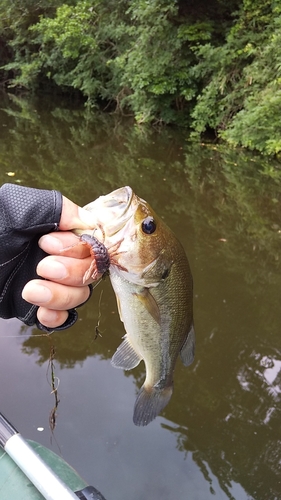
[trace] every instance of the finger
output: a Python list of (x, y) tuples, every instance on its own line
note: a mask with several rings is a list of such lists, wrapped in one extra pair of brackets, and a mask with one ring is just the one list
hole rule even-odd
[(49, 328), (55, 328), (60, 326), (67, 320), (68, 316), (68, 312), (66, 311), (60, 311), (44, 308), (46, 307), (40, 306), (37, 312), (37, 317), (40, 322), (41, 323), (45, 326)]
[(50, 281), (36, 280), (31, 281), (26, 284), (22, 292), (23, 299), (32, 304), (39, 306), (43, 306), (49, 309), (64, 311), (74, 308), (83, 303), (88, 299), (90, 292), (89, 287), (86, 286), (82, 287), (73, 287), (64, 285)]
[(59, 255), (59, 254), (82, 259), (90, 255), (90, 250), (88, 246), (80, 242), (79, 238), (72, 233), (68, 231), (64, 232), (50, 233), (41, 237), (38, 242), (40, 248), (50, 255)]
[[(91, 277), (84, 282), (84, 276), (91, 266), (92, 258), (90, 257), (83, 259), (79, 259), (61, 256), (47, 256), (39, 262), (36, 270), (38, 275), (45, 279), (73, 287), (74, 287), (90, 284), (93, 280)], [(101, 273), (95, 277), (95, 281), (101, 277)]]

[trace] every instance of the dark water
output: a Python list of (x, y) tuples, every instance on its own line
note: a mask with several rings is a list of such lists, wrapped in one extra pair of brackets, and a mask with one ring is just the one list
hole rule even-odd
[[(174, 395), (163, 413), (146, 428), (135, 427), (131, 419), (137, 390), (144, 378), (143, 365), (127, 373), (110, 366), (110, 359), (124, 333), (116, 308), (115, 298), (108, 281), (98, 287), (91, 301), (80, 310), (80, 321), (69, 331), (53, 334), (51, 338), (42, 337), (36, 329), (26, 328), (18, 320), (0, 321), (0, 409), (27, 438), (36, 440), (60, 454), (91, 484), (100, 489), (108, 500), (187, 500), (235, 499), (272, 500), (281, 498), (281, 314), (280, 299), (281, 281), (280, 258), (281, 223), (280, 216), (281, 182), (280, 164), (238, 150), (218, 149), (211, 145), (192, 145), (182, 133), (167, 129), (146, 131), (116, 117), (92, 115), (70, 106), (39, 101), (35, 105), (28, 101), (2, 97), (0, 116), (0, 183), (9, 181), (42, 188), (55, 188), (82, 205), (118, 187), (129, 185), (152, 205), (179, 237), (189, 257), (195, 283), (195, 304), (194, 308), (197, 348), (195, 362), (187, 369), (179, 362), (176, 369)], [(52, 345), (55, 350), (55, 374), (59, 381), (59, 404), (54, 435), (49, 428), (49, 415), (55, 402), (50, 385), (49, 356)], [(102, 289), (100, 329), (103, 337), (94, 340), (94, 333), (99, 314), (100, 293)]]

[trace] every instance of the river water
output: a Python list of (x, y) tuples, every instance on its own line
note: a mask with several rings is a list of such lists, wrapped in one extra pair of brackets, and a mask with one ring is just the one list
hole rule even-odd
[[(124, 185), (130, 185), (137, 194), (147, 200), (178, 236), (186, 249), (194, 279), (194, 309), (197, 349), (194, 363), (187, 369), (178, 361), (174, 379), (174, 393), (169, 404), (158, 418), (146, 428), (135, 427), (131, 419), (137, 391), (144, 379), (143, 365), (127, 373), (111, 367), (110, 360), (124, 334), (109, 279), (97, 287), (90, 302), (79, 310), (79, 321), (67, 331), (43, 338), (38, 330), (26, 327), (17, 320), (0, 321), (0, 409), (26, 438), (36, 440), (59, 454), (75, 468), (85, 480), (100, 490), (108, 500), (212, 500), (273, 500), (281, 498), (281, 313), (280, 300), (281, 280), (280, 257), (281, 223), (280, 215), (281, 189), (280, 163), (240, 150), (232, 150), (210, 144), (192, 144), (183, 131), (146, 129), (137, 127), (127, 119), (87, 112), (71, 103), (21, 99), (4, 95), (1, 99), (0, 124), (0, 182), (15, 182), (34, 187), (56, 189), (81, 205)], [(50, 348), (54, 349), (54, 373), (58, 384), (59, 404), (54, 432), (49, 429), (49, 415), (55, 403), (50, 384)], [(95, 338), (95, 327), (98, 321), (102, 337)]]

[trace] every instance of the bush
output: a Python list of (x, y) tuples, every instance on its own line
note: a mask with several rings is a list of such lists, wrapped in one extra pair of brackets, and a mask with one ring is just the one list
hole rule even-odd
[(78, 91), (90, 108), (99, 105), (133, 115), (138, 123), (160, 123), (184, 125), (191, 128), (193, 137), (198, 138), (210, 129), (232, 145), (241, 145), (268, 154), (275, 154), (281, 151), (279, 118), (281, 69), (281, 8), (271, 0), (230, 0), (227, 4), (222, 0), (198, 1), (186, 3), (182, 0), (71, 0), (63, 3), (59, 0), (0, 0), (0, 51), (3, 55), (3, 79), (10, 76), (10, 86), (23, 87), (34, 90), (48, 82), (67, 92)]

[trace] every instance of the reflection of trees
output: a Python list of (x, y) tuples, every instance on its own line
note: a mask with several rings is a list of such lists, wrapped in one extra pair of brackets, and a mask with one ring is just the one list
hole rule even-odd
[[(280, 171), (276, 168), (276, 174), (274, 178), (264, 174), (269, 171), (269, 166), (259, 158), (252, 158), (246, 153), (203, 146), (193, 146), (186, 147), (185, 168), (186, 175), (191, 191), (193, 209), (189, 205), (188, 215), (193, 221), (192, 226), (195, 232), (195, 239), (199, 244), (195, 251), (200, 251), (202, 239), (207, 239), (207, 244), (212, 244), (213, 249), (237, 269), (245, 264), (251, 253), (253, 259), (258, 258), (263, 251), (263, 258), (259, 263), (265, 267), (257, 270), (261, 277), (267, 279), (263, 274), (266, 270), (269, 260), (274, 266), (279, 265), (280, 225)], [(176, 188), (181, 190), (180, 194), (181, 204), (177, 204), (177, 213), (183, 213), (184, 187), (183, 183)], [(219, 244), (219, 239), (226, 240), (226, 245)], [(246, 280), (255, 281), (249, 274)], [(212, 237), (212, 243), (208, 239)]]
[[(212, 480), (208, 472), (208, 467), (218, 480), (221, 488), (226, 493), (227, 498), (239, 500), (232, 492), (233, 482), (241, 484), (251, 499), (257, 500), (262, 499), (268, 500), (280, 498), (281, 447), (280, 424), (280, 396), (276, 399), (270, 393), (268, 385), (263, 382), (254, 370), (261, 370), (261, 366), (256, 363), (251, 367), (244, 365), (247, 372), (247, 382), (252, 388), (241, 390), (235, 386), (235, 371), (230, 383), (224, 384), (216, 404), (216, 398), (212, 387), (207, 388), (206, 379), (200, 376), (198, 367), (196, 374), (200, 377), (196, 384), (197, 395), (189, 405), (187, 397), (180, 400), (185, 407), (185, 411), (175, 408), (175, 404), (179, 402), (179, 398), (175, 398), (165, 412), (166, 417), (176, 422), (176, 426), (170, 425), (164, 426), (176, 435), (178, 449), (185, 453), (191, 452), (193, 459), (212, 488)], [(182, 377), (182, 383), (186, 384), (186, 378)], [(177, 379), (177, 387), (181, 381)], [(206, 403), (205, 396), (209, 396)]]
[[(23, 342), (23, 352), (27, 354), (32, 354), (35, 350), (38, 355), (38, 363), (41, 364), (50, 359), (50, 348), (54, 345), (56, 362), (60, 363), (61, 367), (66, 367), (70, 368), (78, 363), (82, 364), (87, 357), (97, 355), (102, 359), (108, 359), (113, 355), (114, 349), (112, 346), (112, 330), (117, 332), (115, 339), (116, 348), (123, 332), (121, 323), (116, 329), (115, 323), (117, 318), (115, 299), (110, 288), (110, 284), (103, 281), (94, 291), (90, 302), (79, 311), (79, 319), (71, 329), (60, 332), (55, 332), (50, 335), (43, 334), (36, 329), (33, 329), (33, 335)], [(103, 337), (96, 337), (95, 332), (96, 327), (100, 310), (101, 314), (99, 328)], [(99, 299), (102, 286), (105, 291), (102, 298), (99, 309)]]
[[(5, 172), (15, 170), (15, 180), (21, 180), (24, 184), (59, 189), (82, 204), (119, 186), (129, 184), (143, 197), (148, 200), (180, 237), (188, 251), (195, 280), (196, 329), (199, 334), (196, 361), (188, 370), (178, 365), (175, 378), (175, 394), (163, 413), (172, 424), (165, 427), (176, 434), (179, 451), (190, 452), (212, 489), (211, 473), (215, 475), (228, 498), (233, 498), (232, 485), (233, 481), (241, 484), (252, 498), (267, 500), (280, 497), (278, 486), (281, 459), (280, 410), (280, 353), (277, 349), (279, 339), (280, 293), (281, 284), (279, 259), (281, 231), (280, 214), (280, 166), (244, 152), (186, 143), (171, 130), (166, 129), (159, 133), (116, 123), (114, 116), (91, 115), (84, 111), (53, 107), (46, 112), (43, 101), (36, 109), (25, 101), (12, 104), (3, 115), (8, 126), (0, 129), (1, 182), (6, 181)], [(81, 309), (79, 322), (68, 331), (52, 335), (57, 362), (64, 366), (71, 367), (96, 354), (103, 358), (110, 358), (121, 340), (123, 328), (117, 317), (115, 300), (110, 284), (106, 281), (101, 304), (101, 339), (94, 340), (100, 292), (98, 287), (91, 301)], [(40, 364), (50, 358), (50, 340), (36, 335), (22, 343), (25, 353), (37, 353)], [(140, 387), (144, 377), (143, 365), (128, 373)], [(274, 379), (269, 375), (274, 367), (277, 373)]]
[[(165, 416), (176, 425), (170, 425), (168, 429), (177, 436), (178, 449), (186, 453), (190, 452), (205, 478), (211, 483), (211, 479), (207, 475), (206, 463), (229, 498), (239, 500), (233, 493), (232, 488), (233, 482), (240, 483), (251, 498), (268, 500), (280, 498), (281, 446), (280, 424), (281, 374), (280, 350), (271, 345), (272, 337), (261, 347), (257, 341), (257, 347), (272, 354), (266, 356), (249, 344), (245, 329), (242, 324), (239, 334), (243, 338), (227, 338), (228, 351), (223, 343), (223, 336), (227, 331), (221, 333), (217, 332), (214, 336), (204, 340), (198, 360), (188, 373), (179, 365), (175, 380), (175, 393), (173, 401), (165, 410)], [(258, 316), (252, 324), (253, 328), (257, 328), (260, 319)]]
[[(158, 132), (130, 126), (116, 117), (53, 105), (41, 99), (35, 107), (27, 100), (13, 98), (9, 107), (2, 111), (2, 121), (5, 126), (0, 131), (0, 162), (7, 170), (16, 172), (15, 181), (19, 180), (25, 184), (58, 189), (83, 204), (106, 192), (129, 183), (140, 195), (153, 202), (153, 206), (181, 234), (188, 231), (186, 238), (187, 248), (191, 237), (196, 239), (196, 252), (201, 252), (203, 241), (236, 267), (244, 265), (250, 251), (254, 260), (263, 251), (263, 259), (259, 261), (258, 275), (263, 279), (268, 279), (267, 270), (268, 260), (275, 267), (279, 265), (279, 245), (281, 236), (280, 211), (280, 192), (281, 175), (279, 165), (241, 151), (186, 143), (180, 134), (168, 129)], [(2, 183), (8, 179), (3, 167), (0, 173)], [(255, 281), (256, 277), (247, 274), (248, 283)], [(220, 238), (226, 239), (228, 244), (217, 243)]]

